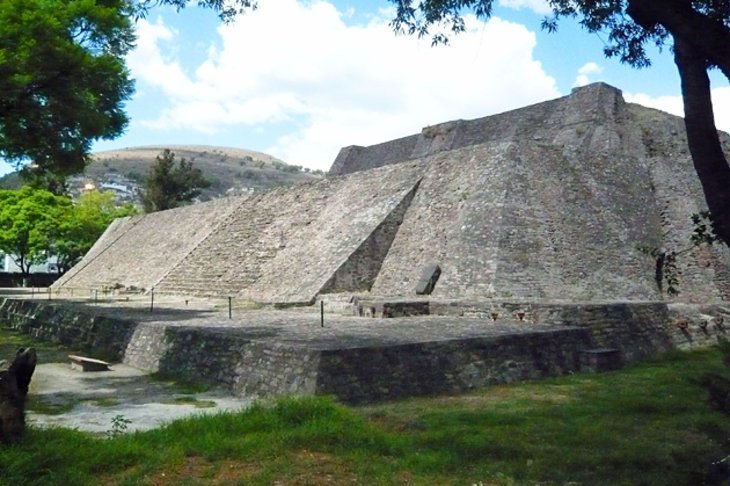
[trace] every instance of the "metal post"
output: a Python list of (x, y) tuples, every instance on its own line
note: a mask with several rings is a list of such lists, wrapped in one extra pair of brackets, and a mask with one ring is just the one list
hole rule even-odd
[(232, 317), (232, 298), (230, 295), (228, 298), (228, 316), (230, 320)]
[(321, 326), (323, 329), (324, 325), (324, 302), (322, 299), (320, 302), (321, 320)]
[(151, 289), (150, 293), (151, 297), (150, 308), (150, 312), (153, 312), (154, 306), (154, 289)]
[(98, 289), (94, 289), (94, 304), (97, 304), (98, 300)]

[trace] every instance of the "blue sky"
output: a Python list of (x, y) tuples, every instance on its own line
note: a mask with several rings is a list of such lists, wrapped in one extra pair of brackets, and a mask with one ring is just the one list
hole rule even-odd
[[(626, 99), (681, 115), (679, 80), (669, 51), (653, 53), (654, 66), (639, 71), (602, 56), (602, 38), (582, 31), (577, 24), (563, 22), (555, 35), (541, 31), (539, 25), (544, 13), (543, 0), (502, 0), (487, 23), (467, 18), (468, 32), (452, 38), (451, 45), (432, 48), (428, 39), (394, 35), (387, 23), (393, 14), (387, 1), (333, 1), (259, 0), (259, 9), (241, 16), (233, 23), (224, 26), (211, 11), (191, 8), (178, 12), (170, 8), (158, 8), (137, 24), (138, 46), (128, 57), (128, 64), (136, 83), (136, 94), (126, 105), (131, 121), (126, 133), (115, 140), (95, 143), (94, 151), (146, 145), (199, 144), (244, 148), (269, 153), (287, 162), (327, 170), (342, 145), (368, 145), (415, 133), (425, 126), (454, 119), (480, 117), (565, 95), (576, 85), (602, 80), (623, 90)], [(722, 75), (712, 75), (716, 117), (719, 128), (730, 131), (730, 87)], [(0, 162), (0, 175), (10, 168)]]

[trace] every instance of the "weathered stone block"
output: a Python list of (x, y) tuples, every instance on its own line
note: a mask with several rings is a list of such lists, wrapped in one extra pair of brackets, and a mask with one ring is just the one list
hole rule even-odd
[(431, 294), (441, 274), (441, 269), (439, 265), (435, 263), (432, 263), (425, 266), (416, 284), (415, 289), (416, 294), (421, 295), (426, 295)]
[(621, 368), (622, 364), (620, 350), (613, 348), (600, 348), (596, 349), (583, 350), (580, 354), (581, 361), (580, 366), (581, 371), (594, 372), (603, 372), (616, 370)]

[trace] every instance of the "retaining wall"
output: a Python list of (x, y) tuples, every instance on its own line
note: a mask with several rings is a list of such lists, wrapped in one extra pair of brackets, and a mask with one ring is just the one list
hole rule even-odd
[(87, 349), (110, 360), (121, 360), (137, 324), (132, 321), (81, 312), (74, 306), (67, 306), (55, 303), (42, 303), (24, 300), (0, 299), (0, 321), (2, 325), (11, 327), (31, 336), (70, 347)]
[[(206, 381), (240, 395), (266, 397), (290, 394), (331, 394), (348, 403), (358, 403), (437, 393), (456, 393), (487, 385), (556, 375), (581, 370), (581, 354), (587, 350), (610, 347), (618, 349), (621, 363), (632, 363), (656, 351), (710, 345), (727, 334), (721, 318), (730, 318), (730, 309), (720, 306), (671, 306), (661, 303), (567, 305), (503, 303), (489, 308), (475, 304), (433, 303), (432, 310), (447, 315), (442, 325), (459, 326), (460, 321), (476, 315), (484, 322), (477, 327), (488, 330), (506, 318), (515, 321), (514, 312), (525, 312), (524, 322), (506, 327), (501, 331), (454, 339), (397, 342), (370, 340), (359, 345), (357, 339), (335, 340), (326, 345), (313, 341), (280, 339), (273, 328), (239, 327), (191, 327), (173, 323), (166, 325), (96, 315), (65, 305), (6, 299), (0, 303), (0, 319), (5, 324), (37, 337), (75, 347), (87, 347), (134, 366), (192, 380)], [(496, 309), (501, 315), (495, 325), (487, 315)], [(362, 326), (376, 325), (371, 319), (361, 318)]]

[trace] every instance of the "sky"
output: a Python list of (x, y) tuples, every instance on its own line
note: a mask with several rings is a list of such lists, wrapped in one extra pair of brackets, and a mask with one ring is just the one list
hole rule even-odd
[[(585, 33), (576, 23), (562, 21), (556, 34), (540, 30), (540, 21), (548, 11), (543, 0), (499, 0), (491, 19), (483, 22), (467, 15), (467, 32), (452, 37), (448, 46), (432, 47), (430, 40), (394, 34), (388, 23), (395, 14), (387, 1), (331, 0), (327, 1), (259, 0), (259, 8), (237, 17), (233, 23), (223, 24), (212, 11), (193, 7), (178, 12), (170, 7), (157, 8), (137, 24), (137, 46), (126, 59), (137, 90), (125, 107), (131, 120), (125, 134), (114, 140), (94, 143), (94, 152), (149, 145), (197, 144), (241, 148), (268, 153), (286, 162), (327, 171), (342, 146), (374, 144), (420, 132), (423, 127), (455, 119), (477, 118), (570, 94), (571, 88), (600, 80), (622, 89), (626, 100), (682, 115), (679, 81), (670, 50), (652, 52), (652, 68), (638, 70), (604, 57), (602, 36)], [(730, 132), (730, 86), (722, 74), (712, 73), (716, 126)], [(0, 175), (12, 169), (0, 161)]]

